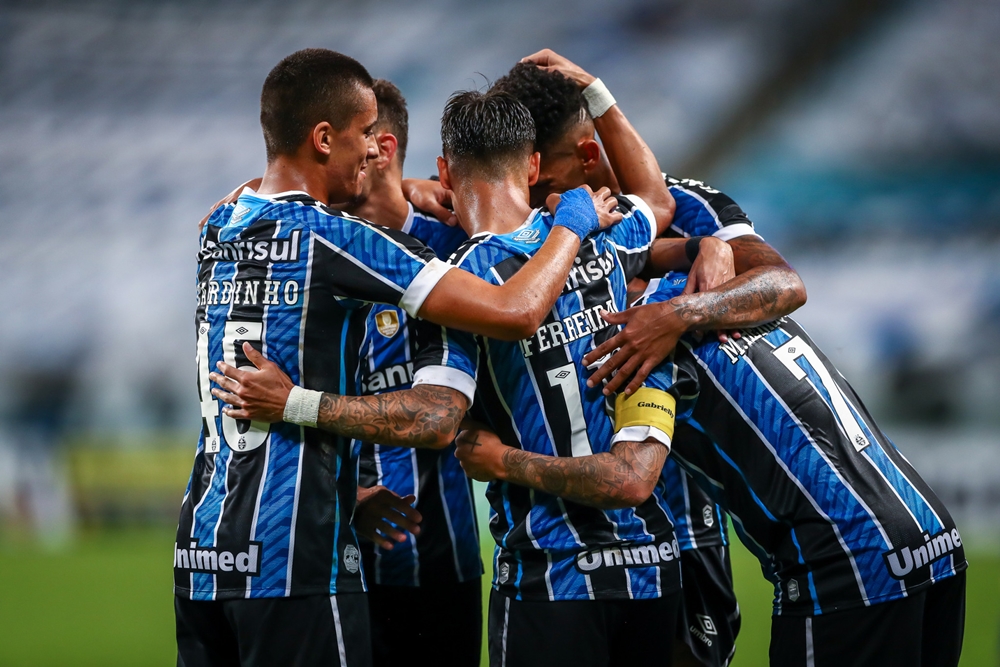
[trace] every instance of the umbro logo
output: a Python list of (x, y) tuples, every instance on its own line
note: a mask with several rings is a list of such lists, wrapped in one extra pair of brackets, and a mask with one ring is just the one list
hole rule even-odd
[(249, 332), (249, 329), (245, 328), (247, 327), (240, 327), (236, 329), (235, 328), (235, 332), (240, 335), (243, 335)]
[(555, 378), (559, 379), (563, 379), (569, 376), (571, 374), (567, 371), (563, 370), (556, 374), (555, 373)]

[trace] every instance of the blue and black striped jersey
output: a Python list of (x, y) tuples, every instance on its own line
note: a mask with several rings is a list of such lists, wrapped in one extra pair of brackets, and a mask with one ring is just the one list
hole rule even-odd
[[(666, 174), (666, 182), (675, 202), (676, 208), (672, 222), (664, 236), (670, 237), (717, 236), (725, 241), (748, 234), (756, 234), (753, 224), (738, 204), (724, 193), (700, 181), (692, 179), (680, 179)], [(674, 460), (669, 457), (663, 469), (664, 488), (675, 520), (675, 530), (682, 550), (704, 547), (714, 547), (728, 544), (727, 525), (723, 511), (695, 484), (689, 484), (690, 480)], [(680, 424), (674, 434), (674, 440), (683, 439), (698, 441), (704, 446), (708, 444), (704, 435), (693, 428)], [(666, 277), (670, 281), (686, 281), (686, 275), (678, 273)]]
[[(716, 501), (706, 494), (682, 468), (673, 457), (668, 457), (661, 472), (662, 489), (664, 500), (671, 511), (676, 536), (681, 550), (685, 550), (728, 545), (728, 536), (726, 515)], [(704, 440), (703, 446), (712, 446), (703, 434), (690, 426), (682, 423), (677, 425), (672, 439), (674, 443), (682, 439), (692, 441), (693, 447), (698, 440)]]
[(236, 203), (222, 207), (211, 216), (201, 235), (196, 316), (198, 384), (203, 422), (191, 477), (182, 505), (174, 553), (175, 593), (197, 600), (327, 594), (364, 590), (359, 552), (351, 521), (356, 495), (356, 471), (351, 442), (327, 432), (285, 423), (269, 424), (234, 420), (222, 414), (220, 402), (211, 395), (208, 374), (221, 359), (236, 367), (252, 367), (241, 350), (244, 341), (252, 343), (302, 387), (351, 395), (356, 394), (360, 353), (370, 302), (395, 304), (414, 314), (449, 267), (413, 238), (331, 210), (301, 192), (262, 197), (245, 190)]
[[(465, 358), (469, 376), (478, 377), (477, 410), (506, 444), (546, 455), (582, 456), (609, 451), (613, 429), (601, 388), (588, 388), (581, 357), (616, 331), (601, 316), (602, 311), (618, 311), (626, 305), (626, 284), (644, 265), (655, 231), (653, 216), (641, 199), (622, 198), (625, 219), (615, 227), (586, 239), (554, 309), (532, 337), (516, 342), (503, 342), (449, 331), (450, 356)], [(576, 504), (553, 495), (503, 482), (492, 482), (486, 492), (491, 505), (490, 527), (496, 542), (493, 586), (502, 594), (524, 600), (652, 599), (679, 587), (678, 549), (668, 509), (657, 493), (638, 509), (601, 510)], [(519, 229), (504, 235), (476, 234), (451, 258), (455, 264), (498, 285), (506, 282), (528, 261), (551, 231), (552, 215), (537, 209)]]
[[(365, 540), (360, 544), (368, 583), (395, 586), (415, 586), (462, 582), (481, 576), (483, 571), (471, 484), (454, 455), (454, 444), (442, 450), (414, 449), (363, 443), (359, 461), (359, 485), (366, 487), (383, 485), (401, 496), (412, 494), (417, 498), (415, 506), (423, 518), (419, 536), (408, 535), (408, 540), (387, 551)], [(361, 394), (375, 394), (409, 388), (412, 381), (417, 342), (413, 322), (402, 308), (386, 305), (377, 305), (372, 308), (368, 321), (368, 339), (363, 349)], [(468, 237), (460, 227), (449, 227), (412, 207), (402, 230), (423, 242), (441, 258), (447, 259)]]
[[(710, 448), (676, 439), (671, 454), (730, 515), (743, 542), (760, 558), (763, 571), (775, 584), (774, 614), (813, 615), (902, 598), (967, 567), (960, 534), (945, 507), (888, 438), (882, 433), (853, 389), (797, 323), (785, 317), (767, 325), (742, 331), (742, 338), (722, 344), (711, 338), (684, 337), (673, 355), (650, 375), (647, 384), (675, 396), (677, 419), (704, 433), (711, 441)], [(665, 301), (676, 294), (677, 285), (668, 284), (661, 290), (654, 284), (647, 301)]]
[(756, 234), (753, 224), (738, 204), (728, 196), (700, 181), (692, 179), (679, 179), (668, 175), (664, 175), (669, 190), (675, 201), (676, 208), (671, 225), (664, 234), (665, 237), (715, 236), (727, 241), (748, 234)]

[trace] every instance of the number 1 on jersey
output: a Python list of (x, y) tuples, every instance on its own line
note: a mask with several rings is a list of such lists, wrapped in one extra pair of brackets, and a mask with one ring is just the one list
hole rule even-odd
[(593, 452), (587, 432), (586, 421), (584, 415), (576, 367), (572, 362), (563, 366), (547, 371), (547, 377), (551, 387), (560, 389), (564, 399), (571, 428), (571, 451), (573, 457), (587, 456), (593, 454)]

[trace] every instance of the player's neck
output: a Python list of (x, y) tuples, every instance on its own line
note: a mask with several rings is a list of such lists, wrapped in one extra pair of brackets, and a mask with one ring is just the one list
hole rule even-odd
[(266, 195), (292, 191), (299, 191), (304, 192), (323, 204), (331, 204), (325, 173), (320, 169), (310, 168), (310, 163), (303, 164), (301, 160), (295, 156), (278, 155), (269, 161), (262, 178), (258, 193)]
[(351, 214), (392, 229), (401, 230), (406, 222), (409, 212), (409, 205), (403, 193), (401, 173), (394, 171), (390, 173), (369, 173), (368, 177), (373, 179), (370, 192), (364, 202), (355, 206), (344, 206), (345, 210)]
[(465, 232), (471, 236), (478, 233), (506, 234), (516, 229), (523, 224), (532, 210), (528, 202), (528, 190), (527, 183), (520, 183), (517, 179), (510, 178), (493, 182), (477, 181), (469, 181), (461, 184), (461, 189), (454, 198), (455, 212)]

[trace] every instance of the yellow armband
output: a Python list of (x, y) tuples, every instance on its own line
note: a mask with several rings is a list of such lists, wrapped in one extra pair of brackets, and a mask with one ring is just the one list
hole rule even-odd
[(676, 399), (667, 392), (658, 389), (647, 387), (642, 387), (629, 397), (622, 393), (618, 394), (615, 404), (615, 431), (617, 432), (626, 427), (637, 426), (652, 426), (659, 429), (672, 439), (674, 431)]

